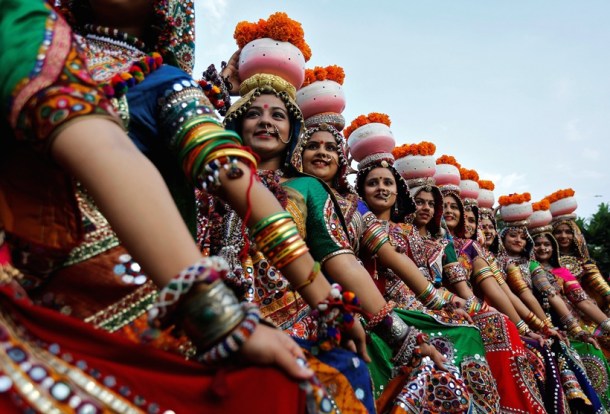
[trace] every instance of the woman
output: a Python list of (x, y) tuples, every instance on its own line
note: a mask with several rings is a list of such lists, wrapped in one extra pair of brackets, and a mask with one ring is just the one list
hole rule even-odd
[[(569, 311), (565, 304), (557, 294), (556, 290), (551, 286), (545, 272), (538, 263), (531, 260), (530, 256), (532, 252), (533, 242), (525, 226), (517, 223), (509, 223), (507, 227), (500, 232), (500, 239), (504, 247), (504, 253), (499, 255), (498, 260), (507, 275), (507, 283), (515, 294), (527, 302), (529, 307), (540, 319), (544, 320), (548, 318), (534, 294), (534, 288), (540, 296), (561, 315), (560, 318), (567, 318)], [(591, 408), (596, 412), (602, 407), (598, 397), (577, 358), (574, 357), (573, 353), (561, 340), (553, 345), (556, 360), (562, 373), (562, 384), (565, 395), (572, 409)], [(575, 339), (587, 340), (582, 330), (577, 323), (569, 323), (566, 327), (571, 336)], [(569, 377), (576, 377), (576, 379), (565, 380), (567, 371)], [(566, 320), (562, 319), (565, 325)]]
[[(568, 331), (573, 333), (573, 338), (570, 342), (571, 347), (578, 353), (593, 387), (601, 399), (604, 406), (608, 407), (608, 363), (604, 355), (587, 336), (582, 335), (580, 330), (585, 324), (582, 319), (581, 315), (597, 324), (598, 328), (597, 334), (607, 335), (610, 321), (607, 317), (588, 296), (568, 269), (560, 267), (557, 242), (551, 234), (551, 228), (546, 226), (530, 229), (533, 236), (535, 258), (546, 271), (544, 280), (538, 281), (537, 285), (541, 285), (543, 290), (553, 288), (556, 295), (550, 298), (542, 296), (543, 304), (552, 317), (556, 320), (567, 326)], [(565, 305), (552, 303), (559, 300)]]
[[(451, 256), (455, 254), (459, 259), (456, 265), (445, 266), (446, 281), (458, 295), (464, 298), (471, 298), (470, 302), (483, 300), (504, 314), (494, 311), (484, 311), (476, 313), (471, 317), (484, 333), (488, 328), (492, 334), (483, 337), (486, 347), (486, 356), (501, 392), (501, 407), (517, 407), (528, 412), (545, 412), (545, 405), (540, 393), (534, 373), (544, 370), (539, 368), (533, 371), (528, 359), (530, 355), (526, 350), (520, 338), (520, 334), (542, 343), (541, 337), (529, 329), (503, 291), (483, 255), (482, 248), (473, 239), (465, 239), (464, 207), (459, 195), (459, 187), (449, 185), (441, 187), (443, 198), (443, 216), (450, 239), (449, 245), (454, 247), (446, 250), (448, 263), (453, 263)], [(553, 398), (549, 402), (555, 405), (554, 410), (561, 408), (562, 398)], [(510, 368), (504, 369), (508, 360)], [(511, 377), (505, 373), (510, 370)]]
[(567, 215), (552, 218), (553, 234), (559, 245), (560, 264), (569, 270), (576, 278), (585, 290), (597, 303), (602, 310), (606, 311), (610, 303), (610, 286), (599, 270), (595, 263), (590, 257), (585, 239), (580, 229), (575, 221), (575, 215)]
[[(259, 324), (256, 309), (240, 305), (221, 282), (211, 282), (224, 271), (222, 261), (201, 258), (157, 170), (132, 144), (119, 126), (111, 106), (92, 80), (67, 23), (42, 1), (3, 1), (0, 17), (1, 56), (6, 65), (1, 72), (3, 115), (11, 121), (12, 133), (3, 136), (0, 178), (0, 221), (7, 232), (7, 245), (1, 245), (0, 309), (2, 353), (0, 366), (2, 387), (0, 397), (4, 412), (38, 411), (43, 412), (160, 412), (165, 410), (223, 412), (243, 409), (243, 400), (234, 398), (237, 392), (263, 412), (302, 412), (306, 405), (298, 385), (272, 369), (225, 371), (219, 388), (216, 371), (178, 356), (132, 342), (51, 309), (34, 305), (16, 282), (25, 273), (46, 269), (45, 278), (52, 279), (55, 265), (63, 263), (84, 235), (72, 183), (78, 179), (91, 193), (120, 236), (157, 286), (171, 287), (175, 280), (171, 275), (201, 277), (178, 301), (158, 303), (156, 307), (186, 331), (204, 359), (209, 356), (221, 363), (216, 354), (221, 347), (231, 355), (238, 352), (245, 360), (282, 365), (295, 379), (311, 378), (312, 372), (299, 367), (295, 358), (303, 355), (285, 335)], [(207, 312), (218, 303), (212, 293), (223, 295), (223, 309), (203, 324), (197, 322), (198, 313)], [(247, 171), (242, 179), (230, 180), (224, 173), (218, 178), (240, 192), (248, 187)], [(262, 398), (263, 382), (279, 388), (284, 398)], [(15, 271), (5, 251), (8, 246), (19, 259), (29, 247), (28, 261), (19, 261)], [(103, 272), (80, 274), (84, 278), (103, 276)], [(225, 336), (238, 341), (229, 345), (220, 340)], [(245, 387), (255, 379), (262, 387)], [(247, 170), (247, 164), (238, 161), (238, 167)]]
[[(369, 322), (369, 326), (389, 343), (395, 351), (409, 338), (416, 339), (420, 332), (411, 328), (394, 315), (375, 289), (370, 289), (372, 281), (355, 257), (350, 247), (342, 216), (333, 198), (319, 181), (310, 177), (296, 177), (289, 164), (291, 150), (296, 144), (303, 121), (300, 111), (294, 102), (295, 90), (292, 86), (277, 76), (258, 74), (243, 82), (239, 89), (243, 97), (232, 106), (225, 119), (227, 128), (238, 131), (261, 159), (259, 175), (295, 219), (313, 255), (319, 262), (324, 271), (315, 274), (326, 274), (346, 288), (354, 291), (359, 298), (367, 315), (376, 323)], [(252, 295), (255, 302), (262, 303), (263, 313), (270, 316), (276, 324), (294, 335), (312, 340), (325, 338), (318, 331), (317, 321), (312, 319), (299, 294), (300, 286), (287, 284), (267, 256), (251, 249), (246, 261), (234, 256), (235, 248), (230, 246), (239, 238), (222, 236), (218, 233), (204, 233), (202, 238), (204, 246), (218, 237), (225, 238), (225, 246), (218, 252), (232, 258), (236, 269), (236, 284), (246, 287), (243, 293)], [(214, 203), (206, 200), (206, 216), (210, 219), (208, 229), (221, 228), (223, 234), (232, 234), (231, 228), (238, 228), (238, 224), (229, 222), (230, 214), (225, 210), (220, 211)], [(442, 357), (420, 336), (419, 345), (422, 355), (432, 355), (436, 363), (442, 365)], [(319, 352), (318, 357), (324, 359), (333, 353)], [(410, 355), (398, 354), (406, 363), (411, 359)], [(426, 359), (426, 366), (434, 364)], [(373, 236), (371, 243), (378, 243)]]
[[(463, 377), (468, 379), (469, 387), (477, 412), (495, 412), (494, 399), (495, 390), (489, 384), (494, 382), (484, 358), (484, 349), (478, 332), (468, 327), (464, 318), (454, 312), (442, 310), (431, 311), (424, 306), (406, 284), (412, 284), (413, 280), (423, 278), (420, 272), (405, 274), (403, 263), (408, 260), (406, 255), (397, 252), (394, 243), (387, 242), (376, 253), (376, 260), (371, 260), (372, 255), (364, 241), (368, 228), (377, 224), (377, 219), (361, 200), (347, 181), (348, 166), (344, 140), (341, 134), (332, 126), (323, 123), (308, 129), (302, 137), (292, 158), (293, 165), (298, 170), (323, 180), (331, 189), (339, 205), (347, 223), (350, 242), (353, 250), (368, 263), (381, 262), (391, 274), (392, 290), (402, 292), (397, 295), (384, 295), (385, 299), (394, 303), (398, 313), (405, 322), (431, 335), (433, 344), (448, 357), (452, 364), (459, 368)], [(380, 341), (378, 337), (374, 336), (368, 351), (374, 355), (374, 362), (369, 364), (378, 395), (382, 391), (389, 379), (394, 366), (384, 355), (387, 351), (387, 346)], [(413, 210), (413, 201), (405, 197), (399, 208), (403, 215)], [(387, 292), (382, 284), (391, 279), (381, 276), (373, 269), (374, 279), (381, 292)], [(430, 285), (430, 281), (422, 281), (425, 285)], [(448, 299), (453, 295), (446, 292)]]

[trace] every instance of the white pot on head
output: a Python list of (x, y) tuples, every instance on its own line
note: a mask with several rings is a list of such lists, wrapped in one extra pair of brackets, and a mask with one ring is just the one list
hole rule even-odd
[(550, 211), (552, 216), (556, 216), (567, 215), (573, 213), (577, 208), (577, 203), (575, 197), (574, 196), (563, 198), (553, 202), (550, 205)]
[(258, 73), (266, 73), (279, 76), (292, 84), (298, 90), (303, 83), (305, 75), (305, 60), (301, 51), (295, 46), (288, 42), (283, 42), (268, 38), (262, 38), (253, 40), (244, 46), (240, 54), (239, 63), (239, 76), (242, 81)]
[(503, 220), (507, 222), (512, 222), (524, 220), (528, 219), (532, 215), (533, 211), (532, 205), (529, 201), (517, 204), (515, 203), (500, 207), (500, 214)]
[(435, 170), (434, 178), (437, 186), (450, 185), (448, 184), (459, 186), (461, 180), (459, 171), (457, 167), (453, 165), (449, 164), (437, 164)]
[(431, 177), (434, 176), (436, 170), (436, 166), (434, 157), (430, 155), (426, 156), (422, 155), (408, 155), (395, 160), (394, 167), (403, 178), (407, 179)]
[(492, 190), (482, 189), (480, 189), (478, 198), (477, 199), (479, 207), (484, 208), (492, 209), (495, 202), (494, 194)]
[(346, 101), (344, 92), (342, 87), (338, 82), (328, 80), (314, 82), (302, 88), (297, 92), (296, 101), (303, 114), (304, 118), (308, 118), (316, 114), (328, 112), (333, 113), (340, 113), (345, 109)]
[(348, 144), (352, 157), (358, 162), (368, 155), (384, 152), (390, 154), (396, 144), (391, 130), (387, 125), (380, 123), (368, 123), (354, 130), (350, 135), (348, 139)]

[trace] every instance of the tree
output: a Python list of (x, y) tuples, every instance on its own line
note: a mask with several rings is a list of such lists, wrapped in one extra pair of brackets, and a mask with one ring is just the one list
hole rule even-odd
[(587, 220), (580, 218), (577, 219), (577, 223), (583, 232), (587, 243), (591, 258), (595, 260), (602, 274), (607, 278), (610, 273), (610, 208), (609, 204), (601, 203), (598, 208), (597, 212)]

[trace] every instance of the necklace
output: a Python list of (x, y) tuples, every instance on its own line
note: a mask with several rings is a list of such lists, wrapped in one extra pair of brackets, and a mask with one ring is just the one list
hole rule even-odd
[(107, 98), (120, 98), (126, 94), (129, 88), (141, 83), (148, 74), (162, 66), (163, 60), (160, 54), (156, 52), (146, 54), (143, 50), (146, 44), (132, 36), (114, 29), (100, 26), (86, 25), (84, 30), (89, 31), (83, 40), (86, 45), (87, 63), (94, 79), (102, 88)]

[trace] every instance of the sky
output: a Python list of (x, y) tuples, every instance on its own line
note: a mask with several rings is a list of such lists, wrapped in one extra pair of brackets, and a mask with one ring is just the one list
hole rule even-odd
[(427, 0), (378, 0), (374, 2), (357, 0), (284, 0), (280, 1), (196, 0), (197, 29), (195, 79), (212, 62), (218, 67), (237, 49), (233, 36), (235, 25), (242, 20), (256, 21), (280, 10), (301, 23), (313, 54), (306, 67), (338, 65), (344, 68), (346, 77), (343, 87), (348, 102), (343, 114), (348, 124), (358, 115), (379, 112), (388, 114), (392, 121), (391, 129), (398, 144), (426, 141), (436, 143), (436, 156), (451, 154), (466, 168), (477, 170), (482, 179), (491, 179), (496, 185), (495, 196), (528, 191), (534, 202), (559, 189), (574, 188), (579, 206), (577, 215), (587, 218), (596, 212), (601, 202), (610, 203), (610, 49), (610, 2), (603, 0), (568, 1), (564, 0)]

